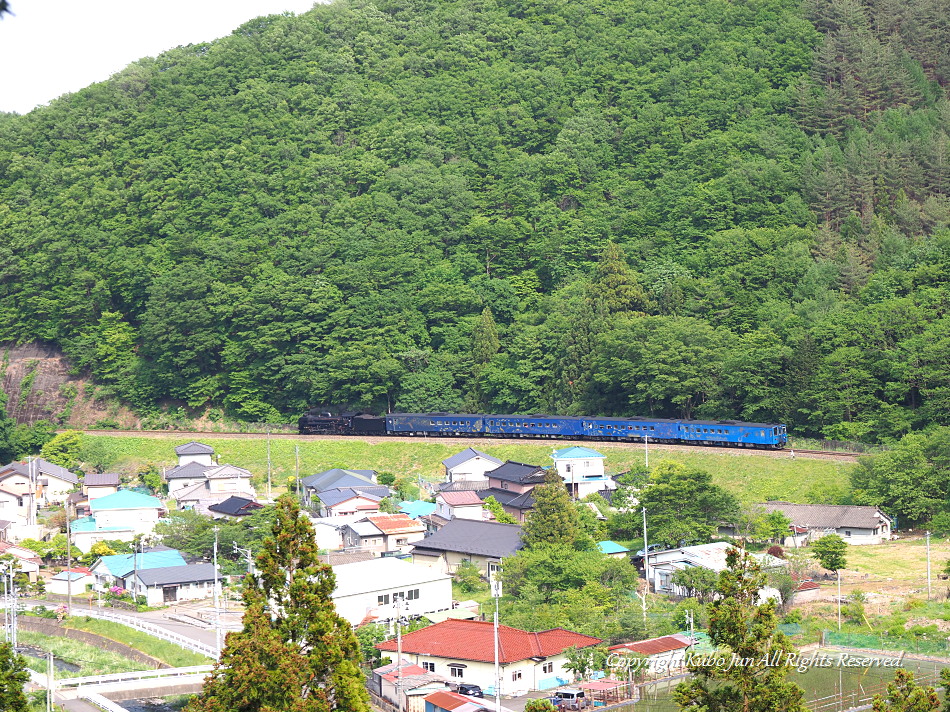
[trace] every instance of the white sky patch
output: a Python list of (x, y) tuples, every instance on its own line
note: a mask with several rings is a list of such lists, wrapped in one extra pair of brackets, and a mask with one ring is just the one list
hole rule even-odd
[(13, 15), (4, 15), (0, 27), (0, 111), (25, 113), (60, 96), (104, 80), (140, 58), (154, 56), (177, 46), (205, 42), (228, 35), (244, 22), (259, 16), (290, 12), (301, 14), (313, 6), (315, 0), (164, 0), (160, 2), (141, 0), (10, 0)]

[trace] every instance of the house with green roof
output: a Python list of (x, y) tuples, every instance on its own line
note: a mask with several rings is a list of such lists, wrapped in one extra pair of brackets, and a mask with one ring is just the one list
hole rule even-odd
[(109, 540), (132, 541), (136, 535), (149, 536), (153, 531), (156, 523), (166, 510), (164, 504), (156, 497), (129, 490), (120, 490), (114, 493), (92, 500), (89, 505), (91, 515), (75, 520), (71, 525), (74, 545), (84, 553), (88, 553), (96, 542)]
[(581, 499), (591, 494), (600, 492), (604, 490), (616, 490), (616, 484), (613, 479), (605, 474), (605, 463), (606, 457), (593, 449), (581, 446), (571, 446), (553, 452), (551, 456), (557, 471), (561, 476), (569, 490), (575, 498)]

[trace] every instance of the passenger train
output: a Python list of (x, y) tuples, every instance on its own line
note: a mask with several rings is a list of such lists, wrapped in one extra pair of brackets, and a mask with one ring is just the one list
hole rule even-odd
[(423, 436), (452, 437), (540, 438), (631, 442), (650, 442), (774, 449), (783, 448), (787, 443), (786, 427), (782, 424), (752, 423), (728, 420), (712, 421), (664, 419), (534, 415), (491, 415), (432, 413), (396, 413), (379, 416), (356, 412), (348, 412), (337, 415), (314, 408), (298, 420), (300, 434)]

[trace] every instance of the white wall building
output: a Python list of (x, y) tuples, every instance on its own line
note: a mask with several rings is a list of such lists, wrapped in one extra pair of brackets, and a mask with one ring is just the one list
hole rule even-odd
[(597, 451), (581, 446), (573, 446), (553, 452), (552, 457), (555, 467), (568, 488), (577, 499), (582, 499), (587, 496), (605, 489), (616, 490), (616, 483), (605, 474), (605, 456)]
[(337, 566), (333, 568), (337, 586), (332, 596), (338, 613), (356, 626), (369, 616), (381, 621), (392, 620), (397, 616), (395, 602), (397, 598), (402, 597), (401, 615), (413, 617), (435, 612), (452, 609), (451, 577), (441, 572), (392, 557), (386, 557)]
[(485, 473), (502, 465), (502, 461), (487, 454), (468, 447), (467, 449), (442, 461), (446, 474), (446, 481), (450, 482), (459, 481), (483, 481), (488, 480)]

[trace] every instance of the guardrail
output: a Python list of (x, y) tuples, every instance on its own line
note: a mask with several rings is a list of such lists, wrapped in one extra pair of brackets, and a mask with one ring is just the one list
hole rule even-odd
[[(115, 622), (122, 624), (166, 641), (178, 645), (184, 649), (201, 654), (213, 659), (218, 659), (218, 652), (214, 647), (175, 633), (161, 627), (130, 616), (89, 609), (74, 607), (73, 615), (82, 616)], [(33, 608), (40, 604), (27, 604), (25, 608)]]
[(127, 709), (108, 699), (103, 696), (96, 693), (87, 693), (79, 695), (79, 698), (89, 702), (93, 705), (106, 712), (128, 712)]
[(161, 669), (108, 674), (83, 677), (65, 678), (57, 679), (56, 684), (57, 689), (74, 687), (79, 688), (87, 686), (134, 681), (188, 676), (208, 673), (212, 671), (214, 666), (209, 665), (175, 668), (165, 668)]

